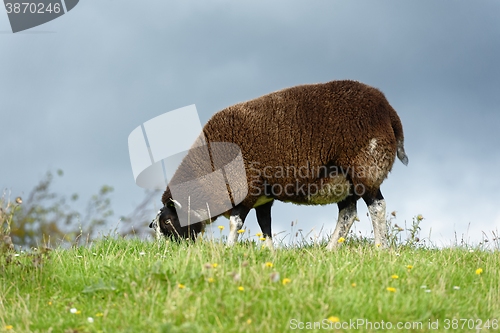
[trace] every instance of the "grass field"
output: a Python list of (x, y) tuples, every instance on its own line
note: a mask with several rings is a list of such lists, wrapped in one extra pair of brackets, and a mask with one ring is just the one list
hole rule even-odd
[(485, 251), (461, 248), (449, 249), (429, 249), (410, 247), (382, 250), (348, 241), (338, 252), (327, 252), (323, 246), (310, 246), (283, 248), (273, 252), (262, 248), (260, 239), (243, 241), (233, 248), (227, 248), (219, 241), (204, 241), (196, 243), (171, 243), (121, 239), (105, 237), (88, 246), (70, 249), (38, 250), (29, 253), (4, 252), (0, 258), (0, 331), (13, 332), (244, 332), (335, 331), (369, 332), (374, 331), (445, 332), (499, 331), (500, 309), (500, 255), (498, 251)]

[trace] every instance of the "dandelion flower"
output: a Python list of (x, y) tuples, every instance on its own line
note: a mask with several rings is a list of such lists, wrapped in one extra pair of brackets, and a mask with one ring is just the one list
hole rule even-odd
[(483, 269), (482, 268), (478, 268), (477, 270), (476, 268), (475, 274), (479, 275), (483, 273)]
[(218, 227), (220, 231), (224, 230), (224, 226), (220, 225)]
[(239, 286), (238, 289), (240, 291), (244, 291), (244, 287), (243, 286)]
[(178, 286), (179, 289), (184, 289), (187, 287), (184, 285), (179, 283)]
[(289, 284), (291, 281), (292, 280), (288, 278), (284, 278), (282, 281), (282, 284), (285, 285)]
[(256, 233), (257, 238), (258, 237), (261, 237), (262, 235), (262, 233), (258, 232), (260, 233)]
[(260, 237), (261, 242), (262, 241), (265, 241), (266, 240), (265, 237)]
[(241, 234), (245, 232), (245, 230), (243, 229), (241, 229), (236, 232), (239, 234)]
[(269, 262), (267, 262), (266, 261), (265, 266), (271, 268), (273, 267), (273, 263)]
[(408, 265), (405, 267), (409, 270), (413, 269), (413, 265)]
[(329, 322), (334, 323), (339, 322), (340, 320), (338, 317), (334, 316), (330, 316), (328, 319)]
[(247, 319), (246, 323), (249, 325), (253, 322), (252, 321), (251, 319)]
[(48, 305), (52, 305), (52, 302), (50, 301), (49, 300)]
[(355, 283), (351, 283), (352, 288), (353, 287), (356, 287), (358, 285)]
[(344, 242), (345, 240), (345, 238), (344, 237), (340, 237), (338, 240), (338, 242), (339, 244)]
[(394, 292), (392, 293), (396, 292), (396, 288), (392, 287), (387, 287), (386, 290), (390, 292)]
[(210, 283), (213, 283), (215, 281), (214, 278), (211, 277), (206, 280)]
[(218, 264), (217, 263), (213, 263), (212, 266), (213, 268), (217, 268)]
[(5, 330), (12, 330), (13, 328), (13, 326), (11, 325), (6, 325), (5, 328)]
[(394, 274), (390, 276), (392, 277), (390, 278), (394, 279), (398, 279), (400, 277), (398, 275)]
[(102, 317), (104, 314), (100, 312), (98, 314), (97, 312), (95, 316), (98, 317)]

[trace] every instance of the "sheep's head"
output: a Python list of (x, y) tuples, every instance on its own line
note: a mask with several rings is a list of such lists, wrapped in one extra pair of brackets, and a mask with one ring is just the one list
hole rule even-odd
[(157, 237), (161, 237), (163, 236), (174, 239), (188, 239), (195, 240), (198, 233), (204, 230), (204, 222), (198, 222), (190, 224), (186, 226), (182, 226), (179, 220), (178, 211), (182, 212), (182, 206), (175, 200), (170, 198), (166, 201), (167, 203), (160, 210), (149, 226), (156, 231)]

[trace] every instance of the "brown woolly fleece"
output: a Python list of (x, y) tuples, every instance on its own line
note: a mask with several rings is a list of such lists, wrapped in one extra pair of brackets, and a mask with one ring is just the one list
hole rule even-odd
[[(208, 144), (219, 142), (235, 143), (241, 150), (246, 172), (246, 179), (248, 191), (241, 204), (250, 209), (260, 204), (263, 196), (274, 199), (301, 204), (324, 204), (342, 201), (350, 194), (361, 196), (366, 193), (374, 196), (392, 168), (396, 155), (405, 165), (408, 161), (403, 148), (403, 131), (400, 119), (383, 94), (377, 89), (356, 81), (345, 80), (318, 84), (303, 85), (277, 91), (252, 100), (231, 106), (215, 114), (203, 128), (203, 133)], [(192, 150), (184, 160), (169, 184), (181, 183), (206, 174), (207, 167), (199, 167), (204, 163), (211, 163), (199, 150)], [(165, 206), (172, 198), (168, 186), (162, 197)], [(207, 189), (193, 188), (193, 195), (210, 193), (210, 184)]]

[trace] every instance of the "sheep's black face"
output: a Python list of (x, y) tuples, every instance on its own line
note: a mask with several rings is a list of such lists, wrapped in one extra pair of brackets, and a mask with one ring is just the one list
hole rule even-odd
[(173, 202), (170, 202), (160, 210), (155, 218), (148, 227), (155, 229), (158, 235), (162, 235), (168, 238), (177, 239), (188, 239), (195, 240), (198, 233), (202, 231), (202, 223), (198, 223), (187, 226), (181, 226), (179, 220), (176, 208)]

